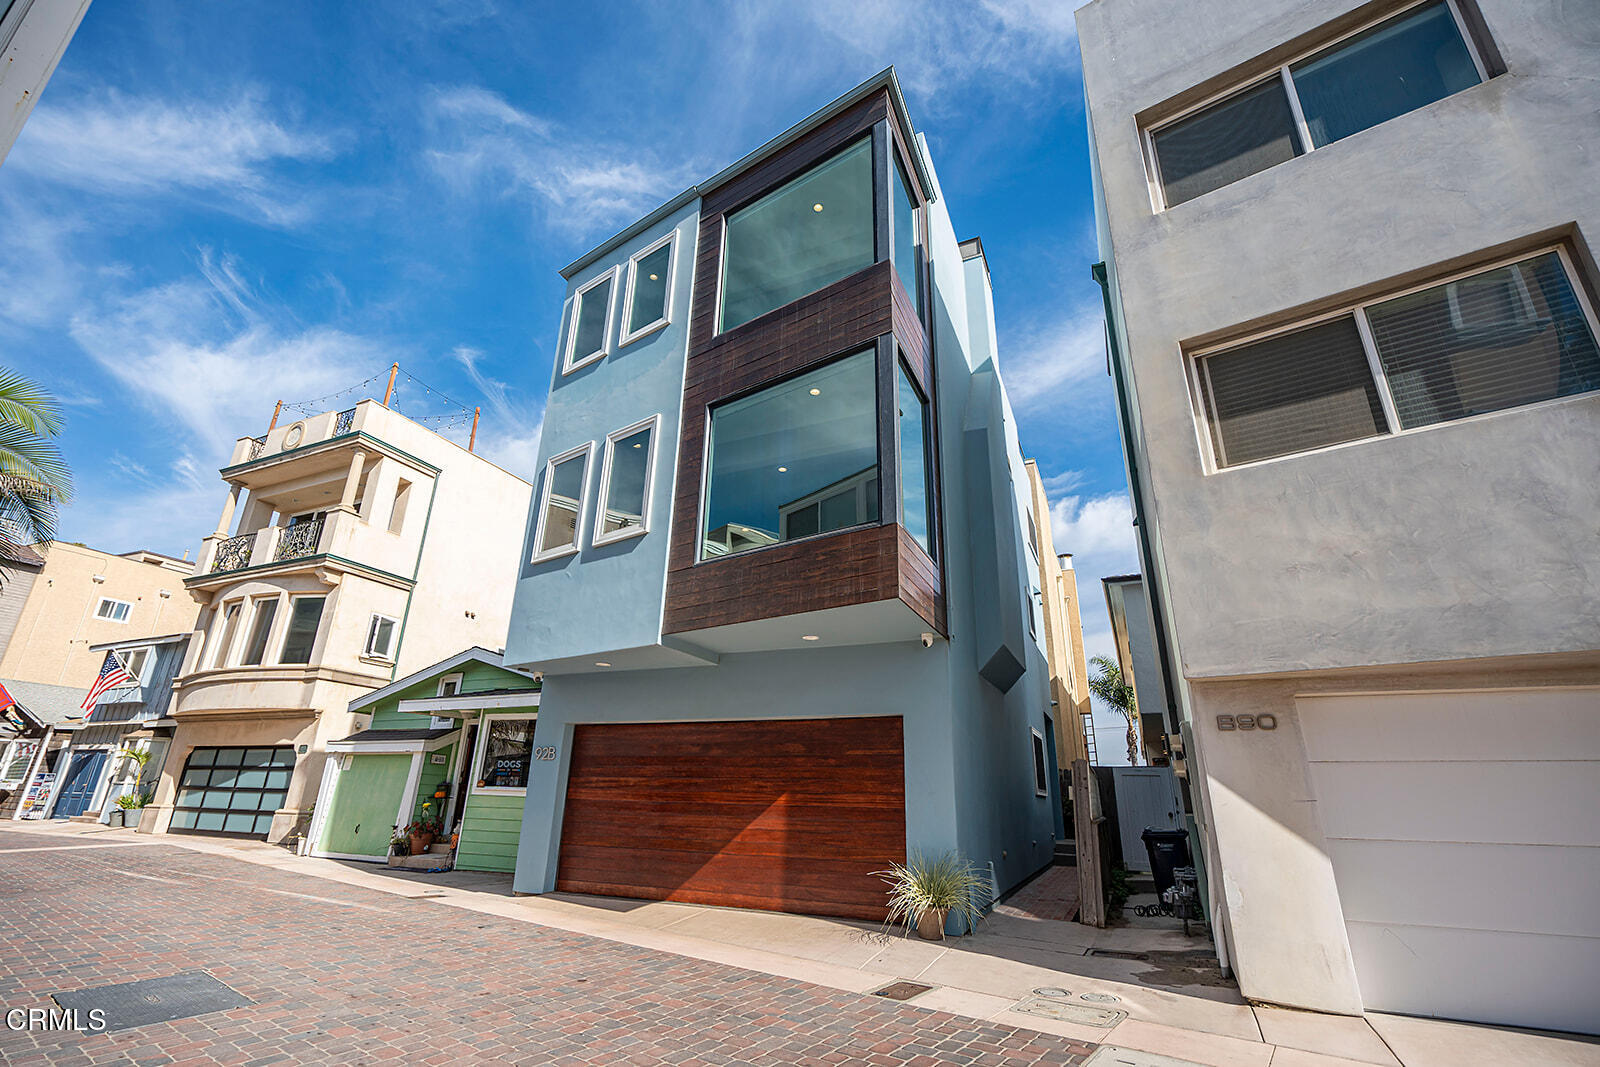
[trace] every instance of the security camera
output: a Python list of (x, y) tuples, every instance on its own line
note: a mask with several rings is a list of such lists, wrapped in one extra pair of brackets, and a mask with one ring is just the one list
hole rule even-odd
[(921, 643), (923, 647), (928, 648), (932, 647), (934, 640), (934, 634), (930, 632), (923, 632), (920, 636)]

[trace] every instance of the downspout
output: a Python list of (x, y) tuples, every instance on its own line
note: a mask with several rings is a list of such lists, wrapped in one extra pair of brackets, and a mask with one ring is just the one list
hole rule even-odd
[(412, 578), (412, 587), (408, 589), (405, 607), (396, 639), (394, 662), (391, 667), (391, 683), (397, 678), (398, 664), (409, 617), (416, 582), (420, 574), (420, 568), (431, 523), (431, 517), (437, 493), (438, 482), (442, 477), (442, 471), (434, 475), (428, 507), (425, 513), (424, 528), (421, 534), (417, 556)]
[(1129, 402), (1121, 356), (1113, 324), (1115, 320), (1106, 266), (1103, 261), (1091, 266), (1091, 275), (1101, 288), (1106, 326), (1108, 360), (1115, 387), (1124, 456), (1128, 466), (1133, 525), (1136, 529), (1141, 563), (1146, 580), (1145, 584), (1151, 604), (1152, 627), (1159, 657), (1163, 667), (1162, 693), (1169, 736), (1181, 737), (1181, 727), (1173, 681), (1173, 667), (1166, 630), (1161, 591), (1144, 517), (1145, 513), (1139, 467), (1132, 434)]

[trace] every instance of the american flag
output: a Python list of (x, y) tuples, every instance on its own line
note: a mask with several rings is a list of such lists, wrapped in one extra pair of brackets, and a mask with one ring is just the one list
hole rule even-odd
[(86, 712), (92, 712), (101, 696), (107, 691), (113, 688), (134, 685), (135, 681), (114, 653), (108, 651), (103, 665), (96, 680), (89, 690), (80, 708)]

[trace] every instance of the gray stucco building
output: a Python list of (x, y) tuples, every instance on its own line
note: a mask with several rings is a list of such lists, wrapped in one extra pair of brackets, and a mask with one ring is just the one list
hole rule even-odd
[(886, 71), (612, 238), (567, 268), (568, 298), (545, 420), (528, 559), (522, 568), (504, 662), (544, 674), (515, 884), (522, 893), (562, 889), (881, 918), (885, 887), (872, 873), (915, 852), (961, 851), (1003, 892), (1051, 862), (1059, 798), (1025, 479), (1012, 416), (997, 372), (989, 274), (978, 243), (958, 241), (922, 139), (914, 134), (892, 71)]
[(1600, 926), (1590, 899), (1600, 871), (1600, 400), (1593, 240), (1600, 223), (1595, 157), (1600, 144), (1600, 6), (1584, 0), (1259, 0), (1096, 0), (1078, 12), (1107, 300), (1156, 622), (1163, 629), (1191, 791), (1205, 836), (1214, 915), (1246, 996), (1265, 1001), (1353, 1014), (1366, 1009), (1593, 1032), (1600, 975)]

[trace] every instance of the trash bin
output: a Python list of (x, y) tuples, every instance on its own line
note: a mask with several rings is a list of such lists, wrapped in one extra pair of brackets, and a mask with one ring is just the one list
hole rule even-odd
[(1146, 828), (1141, 835), (1151, 864), (1152, 875), (1158, 897), (1175, 884), (1174, 872), (1177, 868), (1192, 866), (1192, 859), (1187, 842), (1188, 832), (1184, 829), (1166, 829)]

